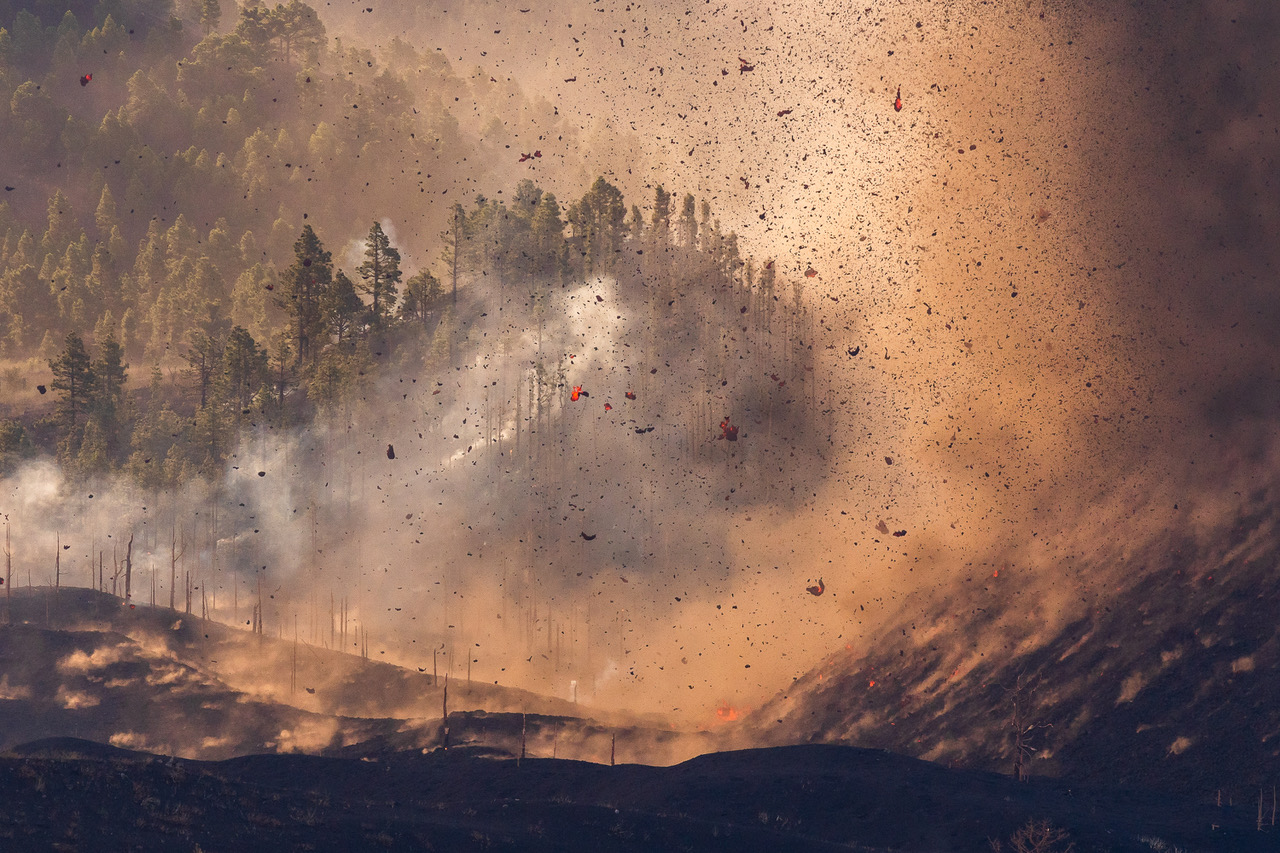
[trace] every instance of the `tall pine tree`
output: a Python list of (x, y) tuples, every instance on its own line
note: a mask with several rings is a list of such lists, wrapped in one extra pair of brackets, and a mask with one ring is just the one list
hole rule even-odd
[(292, 347), (299, 366), (305, 367), (315, 358), (323, 340), (325, 321), (322, 305), (325, 295), (333, 280), (333, 268), (331, 254), (325, 249), (311, 226), (306, 224), (294, 245), (295, 261), (282, 274), (280, 280), (282, 294), (279, 303), (290, 317), (292, 329)]
[(88, 412), (91, 404), (94, 381), (92, 362), (80, 335), (74, 331), (67, 333), (64, 349), (58, 357), (48, 362), (54, 376), (49, 386), (59, 394), (56, 405), (59, 439), (59, 454), (65, 459), (73, 459), (77, 452), (83, 425), (82, 415)]
[(383, 326), (396, 302), (398, 285), (402, 275), (399, 267), (400, 253), (395, 249), (379, 223), (374, 222), (366, 241), (365, 260), (357, 271), (364, 283), (363, 289), (373, 297), (370, 309), (370, 323), (375, 327)]

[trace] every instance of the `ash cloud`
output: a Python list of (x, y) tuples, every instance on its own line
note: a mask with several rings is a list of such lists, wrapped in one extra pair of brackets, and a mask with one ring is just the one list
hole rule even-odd
[[(874, 644), (891, 620), (946, 600), (967, 573), (1016, 563), (1027, 590), (1049, 596), (1045, 619), (1066, 619), (1075, 605), (1054, 579), (1064, 561), (1101, 575), (1124, 569), (1126, 549), (1115, 540), (1151, 541), (1191, 517), (1209, 534), (1231, 508), (1229, 475), (1267, 454), (1276, 404), (1274, 267), (1277, 66), (1269, 57), (1280, 14), (1256, 5), (1205, 2), (1188, 7), (1036, 2), (1028, 4), (884, 4), (864, 9), (676, 8), (521, 13), (485, 6), (450, 9), (464, 57), (478, 51), (513, 79), (543, 81), (552, 109), (603, 141), (625, 134), (637, 165), (613, 153), (604, 170), (641, 204), (655, 179), (706, 196), (758, 257), (776, 253), (781, 269), (805, 281), (817, 321), (815, 377), (824, 401), (803, 471), (754, 469), (750, 480), (684, 462), (681, 440), (695, 429), (691, 412), (666, 408), (677, 387), (698, 387), (698, 350), (639, 397), (656, 434), (634, 437), (618, 395), (642, 365), (626, 356), (627, 337), (644, 321), (608, 319), (615, 294), (607, 282), (578, 286), (556, 311), (580, 352), (545, 352), (541, 360), (592, 395), (535, 440), (555, 440), (558, 479), (511, 480), (496, 449), (512, 449), (514, 405), (536, 362), (534, 329), (507, 327), (498, 311), (473, 328), (491, 356), (429, 376), (402, 371), (365, 395), (370, 410), (290, 438), (249, 438), (227, 486), (242, 497), (231, 558), (242, 581), (263, 564), (290, 606), (327, 621), (328, 590), (349, 587), (354, 616), (399, 660), (464, 646), (486, 676), (565, 693), (572, 673), (556, 670), (555, 655), (577, 662), (571, 677), (611, 700), (709, 716), (722, 701), (754, 706), (836, 644)], [(548, 179), (583, 188), (607, 155), (591, 147), (576, 175)], [(784, 457), (786, 444), (743, 438), (739, 452)], [(414, 35), (412, 17), (375, 18), (388, 34)], [(638, 469), (639, 488), (618, 488), (619, 474)], [(562, 419), (592, 409), (590, 431)], [(814, 599), (804, 588), (821, 576), (829, 592)], [(310, 599), (296, 584), (323, 577)]]

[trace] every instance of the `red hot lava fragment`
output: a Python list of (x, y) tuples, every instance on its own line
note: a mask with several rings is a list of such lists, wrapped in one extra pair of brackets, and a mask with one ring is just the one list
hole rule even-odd
[(629, 400), (635, 400), (637, 399), (636, 395), (633, 391), (627, 390), (624, 396)]
[(572, 389), (571, 396), (571, 400), (575, 402), (579, 400), (580, 395), (582, 394), (582, 385), (575, 385)]
[(724, 440), (733, 441), (737, 441), (739, 428), (731, 423), (729, 417), (728, 416), (719, 424), (723, 434), (719, 438)]
[(92, 74), (88, 73), (81, 76), (79, 80), (81, 86), (84, 87), (88, 85), (88, 83), (92, 81)]
[(825, 585), (822, 578), (820, 577), (818, 585), (808, 587), (807, 591), (815, 596), (819, 596), (823, 594), (825, 590)]
[(895, 111), (901, 111), (903, 105), (901, 97), (901, 91), (899, 86), (895, 97), (894, 106)]

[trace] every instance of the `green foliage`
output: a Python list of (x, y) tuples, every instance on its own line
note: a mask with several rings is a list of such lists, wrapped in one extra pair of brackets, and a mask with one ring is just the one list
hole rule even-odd
[(575, 247), (580, 255), (582, 273), (588, 276), (612, 271), (616, 254), (620, 249), (624, 234), (623, 226), (627, 210), (622, 194), (602, 177), (598, 178), (580, 201), (570, 206), (567, 216), (569, 224), (573, 230)]
[(49, 386), (57, 395), (56, 411), (60, 434), (60, 442), (78, 442), (77, 428), (82, 422), (82, 417), (89, 409), (94, 378), (90, 356), (80, 335), (74, 331), (67, 333), (63, 350), (57, 358), (48, 363), (54, 377)]
[(34, 447), (24, 427), (18, 420), (10, 419), (0, 420), (0, 475), (10, 474), (21, 461), (34, 455)]
[(325, 317), (321, 306), (326, 292), (333, 280), (332, 258), (310, 225), (303, 225), (302, 233), (294, 244), (294, 263), (280, 275), (280, 304), (290, 318), (293, 332), (293, 347), (299, 365), (305, 366), (312, 360), (320, 346), (325, 329)]
[(128, 365), (124, 363), (123, 349), (114, 336), (110, 335), (99, 345), (99, 354), (92, 364), (92, 385), (90, 390), (89, 417), (88, 426), (93, 428), (101, 445), (101, 467), (122, 460), (124, 448), (127, 444), (127, 437), (124, 432), (127, 415), (125, 391)]
[(354, 284), (344, 272), (338, 271), (332, 285), (326, 292), (322, 300), (322, 310), (327, 327), (335, 337), (338, 344), (341, 344), (359, 328), (361, 318), (365, 311), (365, 305), (356, 292)]
[(399, 268), (400, 256), (398, 250), (391, 246), (390, 241), (379, 223), (375, 222), (371, 228), (365, 243), (364, 261), (357, 270), (364, 284), (364, 291), (372, 296), (369, 314), (371, 326), (378, 327), (384, 326), (397, 299), (397, 285), (403, 277)]
[(442, 284), (429, 270), (422, 270), (406, 281), (404, 291), (404, 297), (400, 306), (400, 316), (403, 321), (420, 323), (425, 329), (429, 319), (435, 312), (443, 301), (444, 291)]
[(221, 20), (221, 8), (219, 0), (201, 0), (200, 13), (200, 23), (202, 30), (206, 36), (217, 30)]
[(268, 354), (243, 327), (236, 326), (229, 334), (222, 353), (222, 377), (221, 396), (237, 416), (247, 414), (255, 397), (269, 382)]
[[(315, 409), (334, 411), (347, 403), (357, 377), (373, 369), (372, 349), (419, 337), (423, 346), (397, 351), (449, 364), (467, 344), (473, 312), (456, 292), (481, 282), (502, 311), (527, 311), (542, 325), (548, 293), (581, 275), (622, 274), (616, 261), (629, 241), (665, 241), (672, 228), (671, 196), (659, 187), (649, 221), (601, 176), (565, 212), (555, 196), (525, 179), (510, 192), (465, 207), (445, 192), (452, 186), (489, 180), (516, 138), (558, 138), (563, 121), (548, 104), (526, 100), (514, 86), (489, 84), (487, 73), (458, 78), (442, 55), (394, 41), (378, 55), (328, 39), (315, 9), (297, 0), (271, 5), (248, 1), (227, 21), (218, 0), (183, 0), (176, 20), (173, 0), (77, 0), (64, 6), (38, 5), (17, 13), (0, 32), (0, 144), (23, 188), (0, 202), (0, 354), (17, 359), (37, 357), (54, 371), (50, 430), (64, 464), (85, 474), (122, 468), (147, 486), (174, 485), (198, 469), (215, 474), (233, 448), (247, 410), (275, 425), (293, 424)], [(681, 274), (704, 273), (724, 287), (740, 268), (737, 245), (704, 210), (702, 233), (673, 243), (691, 252)], [(343, 272), (317, 234), (339, 247), (364, 237), (364, 262)], [(7, 425), (0, 434), (0, 460), (31, 447), (31, 435)], [(388, 211), (413, 226), (407, 246), (393, 246), (384, 224)], [(442, 257), (444, 263), (402, 280), (401, 249), (408, 258)], [(129, 389), (127, 361), (149, 366), (152, 384), (147, 389)], [(373, 221), (366, 235), (352, 229)]]

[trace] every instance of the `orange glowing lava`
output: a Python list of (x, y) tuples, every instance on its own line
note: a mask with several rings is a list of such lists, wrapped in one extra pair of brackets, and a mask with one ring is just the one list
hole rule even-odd
[(722, 435), (716, 438), (731, 441), (737, 441), (739, 428), (731, 424), (729, 417), (727, 415), (724, 420), (719, 424), (722, 431)]
[(577, 402), (582, 392), (582, 385), (576, 385), (572, 387), (571, 400)]

